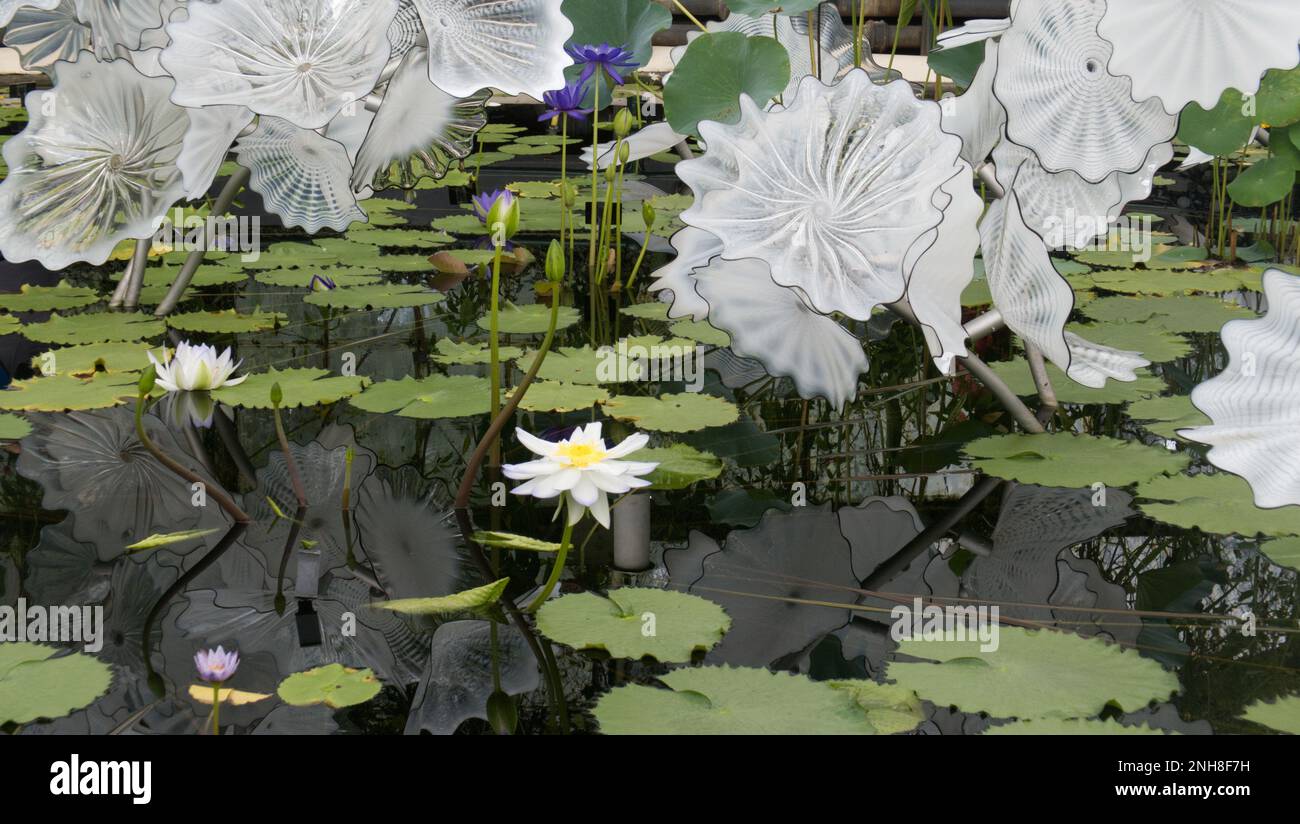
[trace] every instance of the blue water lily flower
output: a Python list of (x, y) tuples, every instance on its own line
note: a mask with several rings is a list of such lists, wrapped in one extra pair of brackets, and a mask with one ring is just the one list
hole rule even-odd
[(638, 66), (633, 53), (624, 47), (605, 43), (598, 45), (566, 45), (566, 51), (575, 62), (585, 66), (578, 84), (585, 84), (598, 70), (602, 70), (617, 84), (624, 83), (624, 74), (635, 70)]
[(584, 109), (582, 106), (588, 89), (584, 80), (566, 85), (563, 89), (545, 92), (543, 96), (544, 104), (549, 108), (537, 120), (542, 121), (550, 120), (565, 115), (585, 122), (588, 114), (592, 113), (594, 109)]

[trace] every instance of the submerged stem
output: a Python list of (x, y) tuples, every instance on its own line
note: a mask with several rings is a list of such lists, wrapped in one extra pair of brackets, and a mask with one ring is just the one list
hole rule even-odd
[(569, 519), (567, 511), (563, 515), (565, 519), (565, 525), (560, 546), (550, 573), (542, 589), (530, 604), (525, 608), (525, 612), (530, 613), (536, 612), (548, 598), (558, 583), (563, 571), (572, 542), (573, 522)]

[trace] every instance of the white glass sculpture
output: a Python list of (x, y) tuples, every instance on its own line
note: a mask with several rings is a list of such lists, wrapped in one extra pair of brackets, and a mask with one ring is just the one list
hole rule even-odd
[(563, 49), (573, 32), (573, 26), (561, 12), (561, 0), (415, 0), (428, 40), (428, 69), (430, 81), (449, 94), (463, 98), (489, 86), (509, 94), (526, 94), (540, 101), (545, 92), (565, 86), (563, 70), (573, 62)]
[(823, 396), (837, 409), (856, 396), (859, 375), (866, 372), (869, 366), (862, 342), (831, 318), (813, 311), (795, 292), (772, 281), (767, 263), (755, 259), (732, 261), (719, 258), (694, 273), (697, 291), (709, 304), (709, 323), (731, 335), (733, 353), (761, 361), (769, 375), (791, 378), (802, 397)]
[(418, 11), (411, 0), (399, 0), (401, 5), (389, 29), (388, 36), (392, 50), (392, 58), (403, 57), (411, 48), (419, 43), (425, 35)]
[(1152, 365), (1140, 352), (1120, 350), (1093, 343), (1072, 332), (1066, 331), (1065, 338), (1071, 357), (1068, 377), (1083, 385), (1100, 389), (1108, 379), (1123, 382), (1132, 382), (1137, 379), (1136, 370)]
[(166, 30), (172, 39), (162, 55), (162, 63), (176, 79), (175, 103), (187, 106), (244, 105), (257, 114), (283, 118), (307, 130), (323, 127), (339, 112), (373, 90), (389, 58), (390, 48), (387, 32), (397, 10), (397, 0), (224, 0), (217, 4), (189, 3), (189, 19), (170, 23)]
[(161, 28), (175, 10), (184, 6), (184, 0), (76, 0), (77, 15), (91, 29), (93, 46), (98, 56), (106, 60), (117, 56), (118, 46), (129, 51), (139, 49), (145, 32)]
[(311, 234), (327, 228), (342, 232), (355, 222), (365, 222), (366, 214), (358, 205), (350, 184), (351, 165), (345, 148), (338, 142), (279, 118), (262, 117), (254, 131), (236, 144), (235, 149), (239, 162), (251, 171), (250, 187), (262, 195), (267, 209), (282, 218), (286, 226), (299, 226)]
[(176, 164), (189, 123), (188, 113), (168, 100), (173, 84), (167, 79), (145, 77), (124, 59), (101, 64), (90, 52), (82, 52), (77, 61), (57, 63), (55, 89), (30, 93), (26, 102), (31, 120), (23, 132), (6, 143), (3, 150), (10, 174), (0, 186), (0, 249), (9, 261), (39, 260), (46, 268), (57, 270), (79, 261), (102, 264), (121, 240), (151, 237), (162, 217), (183, 194), (182, 176)]
[(90, 45), (91, 31), (78, 17), (73, 0), (62, 0), (51, 8), (38, 7), (34, 8), (24, 2), (14, 11), (11, 23), (5, 29), (3, 45), (17, 50), (22, 67), (29, 71), (41, 71), (48, 74), (56, 61), (74, 59), (80, 51)]
[(759, 258), (770, 265), (775, 282), (800, 289), (813, 308), (824, 314), (839, 312), (857, 320), (869, 320), (874, 306), (900, 301), (907, 289), (906, 259), (914, 244), (941, 223), (943, 212), (933, 204), (934, 193), (946, 182), (969, 168), (959, 158), (960, 140), (939, 130), (939, 106), (917, 100), (907, 82), (876, 86), (865, 71), (853, 71), (833, 87), (808, 76), (785, 111), (765, 113), (748, 96), (741, 99), (741, 119), (735, 126), (706, 121), (699, 127), (710, 148), (704, 157), (678, 163), (678, 175), (694, 191), (695, 203), (681, 215), (682, 222), (718, 236), (729, 259)]
[(1192, 403), (1213, 421), (1212, 425), (1180, 430), (1180, 435), (1211, 446), (1207, 456), (1213, 465), (1247, 479), (1253, 491), (1256, 505), (1267, 509), (1300, 503), (1300, 394), (1296, 380), (1297, 353), (1300, 349), (1300, 277), (1273, 268), (1263, 275), (1263, 286), (1268, 305), (1267, 314), (1260, 319), (1231, 321), (1224, 326), (1220, 335), (1231, 360), (1222, 373), (1193, 389)]
[(947, 97), (940, 102), (942, 118), (941, 122), (944, 130), (961, 138), (963, 145), (961, 156), (974, 167), (985, 161), (994, 147), (1001, 139), (1006, 120), (1006, 110), (994, 95), (993, 86), (998, 64), (998, 41), (990, 38), (985, 45), (985, 58), (968, 88), (960, 96)]
[(1262, 74), (1269, 69), (1292, 69), (1300, 62), (1300, 3), (1290, 0), (1111, 0), (1099, 24), (1099, 34), (1115, 46), (1109, 64), (1111, 72), (1132, 77), (1134, 97), (1139, 100), (1158, 98), (1169, 113), (1178, 113), (1191, 101), (1211, 110), (1227, 88), (1234, 88), (1248, 95), (1258, 91)]
[(421, 46), (408, 51), (387, 90), (358, 154), (352, 180), (354, 190), (361, 191), (370, 186), (376, 189), (398, 186), (411, 189), (423, 177), (441, 178), (454, 160), (464, 158), (473, 152), (476, 134), (487, 124), (486, 104), (490, 94), (486, 89), (465, 98), (455, 98), (430, 82), (426, 73), (427, 54)]
[(711, 233), (691, 226), (686, 226), (673, 235), (671, 242), (677, 254), (673, 260), (653, 273), (654, 280), (648, 289), (653, 292), (662, 292), (671, 302), (668, 314), (673, 318), (687, 317), (697, 321), (707, 319), (710, 305), (696, 292), (693, 277), (693, 271), (709, 264), (712, 259), (722, 254), (723, 246), (721, 240)]
[(50, 10), (59, 5), (60, 0), (0, 0), (0, 27), (7, 26), (13, 18), (16, 11), (23, 7), (27, 7), (44, 10)]
[(1131, 79), (1109, 73), (1107, 66), (1113, 47), (1096, 32), (1107, 3), (1103, 0), (1019, 0), (1011, 27), (1002, 34), (994, 90), (1007, 112), (1007, 134), (1011, 140), (1035, 152), (1044, 168), (1053, 172), (1073, 170), (1090, 182), (1099, 182), (1115, 171), (1138, 172), (1152, 147), (1171, 140), (1177, 129), (1177, 117), (1166, 113), (1159, 101), (1134, 102)]

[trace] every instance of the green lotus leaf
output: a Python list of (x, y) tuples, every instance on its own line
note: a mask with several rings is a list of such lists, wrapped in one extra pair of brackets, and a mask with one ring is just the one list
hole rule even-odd
[(98, 374), (87, 380), (68, 374), (63, 374), (24, 381), (15, 381), (8, 391), (0, 392), (0, 409), (18, 411), (42, 411), (51, 412), (85, 410), (108, 408), (124, 403), (138, 394), (138, 381), (135, 377), (113, 374)]
[(619, 419), (629, 421), (641, 428), (664, 432), (688, 432), (711, 427), (727, 425), (739, 419), (739, 410), (733, 403), (711, 395), (695, 393), (662, 394), (658, 398), (639, 396), (614, 396), (602, 406), (607, 414)]
[(276, 692), (284, 702), (293, 706), (305, 706), (322, 705), (336, 709), (365, 703), (375, 697), (383, 686), (370, 669), (352, 669), (336, 663), (293, 674), (280, 683)]
[(1262, 207), (1276, 203), (1287, 197), (1295, 186), (1296, 170), (1286, 158), (1271, 156), (1255, 163), (1239, 175), (1228, 185), (1227, 190), (1233, 201), (1241, 206), (1254, 207)]
[(19, 440), (31, 433), (32, 427), (29, 421), (21, 416), (9, 414), (0, 414), (0, 440)]
[(745, 93), (761, 107), (785, 89), (790, 79), (789, 53), (772, 37), (750, 37), (738, 32), (717, 32), (694, 39), (678, 62), (664, 89), (665, 113), (674, 130), (680, 134), (699, 135), (698, 126), (701, 121), (716, 121), (733, 125), (740, 119), (740, 96)]
[(329, 370), (313, 368), (294, 368), (279, 370), (272, 367), (267, 371), (250, 373), (242, 383), (213, 390), (210, 397), (229, 406), (257, 409), (272, 409), (270, 397), (273, 385), (279, 383), (283, 398), (280, 407), (289, 408), (333, 403), (361, 392), (371, 382), (368, 378), (357, 376), (332, 376)]
[(985, 58), (986, 42), (980, 41), (955, 47), (932, 50), (927, 56), (928, 66), (939, 76), (950, 79), (959, 87), (968, 89)]
[(658, 678), (670, 689), (636, 685), (618, 687), (601, 697), (593, 711), (603, 733), (613, 735), (741, 735), (745, 734), (792, 735), (844, 734), (871, 735), (877, 732), (851, 692), (798, 675), (758, 669), (710, 667), (676, 669)]
[(60, 718), (88, 705), (107, 691), (112, 681), (112, 672), (110, 666), (82, 652), (56, 656), (61, 651), (57, 648), (24, 642), (0, 643), (0, 725), (11, 723), (23, 724), (43, 718)]
[(1146, 481), (1161, 475), (1179, 472), (1189, 464), (1188, 456), (1135, 442), (1058, 432), (1046, 434), (1019, 434), (991, 436), (970, 442), (962, 450), (972, 459), (972, 465), (987, 474), (1028, 484), (1056, 487), (1083, 488), (1098, 483), (1115, 487)]
[(1224, 324), (1231, 320), (1256, 317), (1255, 313), (1234, 304), (1229, 304), (1217, 298), (1200, 296), (1175, 296), (1171, 297), (1108, 297), (1099, 299), (1087, 305), (1082, 311), (1096, 321), (1119, 323), (1142, 322), (1177, 333), (1191, 332), (1218, 333)]
[[(490, 350), (487, 343), (457, 342), (447, 339), (439, 339), (435, 345), (436, 353), (430, 357), (437, 362), (449, 365), (474, 365), (490, 363)], [(516, 359), (523, 355), (523, 349), (511, 346), (500, 346), (498, 352), (499, 359), (503, 361)]]
[[(1104, 388), (1098, 389), (1085, 386), (1070, 379), (1054, 364), (1048, 362), (1047, 371), (1059, 402), (1070, 404), (1121, 404), (1165, 391), (1167, 387), (1163, 380), (1152, 375), (1145, 370), (1140, 370), (1135, 381), (1127, 382), (1108, 380)], [(1027, 363), (1022, 357), (1013, 360), (990, 364), (990, 368), (1018, 395), (1025, 397), (1037, 396), (1037, 390)]]
[[(540, 412), (567, 412), (588, 409), (609, 399), (609, 393), (601, 387), (581, 384), (571, 384), (558, 381), (542, 380), (531, 383), (519, 406), (522, 410)], [(514, 394), (512, 390), (507, 397)]]
[(1288, 567), (1295, 570), (1300, 570), (1300, 536), (1284, 536), (1260, 543), (1259, 550), (1273, 563), (1279, 566)]
[(163, 335), (166, 327), (163, 321), (141, 313), (103, 312), (67, 316), (55, 314), (45, 322), (24, 325), (20, 331), (22, 335), (37, 342), (65, 344), (88, 344), (108, 342), (139, 341)]
[(926, 660), (917, 663), (891, 662), (885, 677), (939, 706), (955, 706), (966, 712), (982, 712), (998, 718), (1084, 718), (1098, 715), (1111, 703), (1128, 712), (1139, 710), (1152, 701), (1163, 701), (1178, 689), (1178, 678), (1155, 661), (1097, 637), (1089, 638), (1051, 630), (1028, 630), (1004, 625), (999, 628), (997, 650), (983, 651), (979, 640), (902, 640), (897, 654)]
[(473, 540), (484, 546), (507, 549), (536, 552), (559, 552), (561, 544), (510, 533), (495, 531), (480, 531), (473, 534)]
[(1278, 698), (1274, 701), (1257, 700), (1246, 708), (1242, 716), (1246, 720), (1277, 731), (1295, 735), (1300, 733), (1300, 696), (1291, 695)]
[(1177, 433), (1179, 429), (1209, 425), (1213, 422), (1194, 406), (1189, 396), (1179, 395), (1177, 396), (1160, 396), (1142, 399), (1131, 404), (1126, 411), (1129, 417), (1140, 424), (1144, 429), (1167, 439), (1175, 439), (1188, 440)]
[[(549, 327), (550, 307), (542, 304), (531, 304), (521, 306), (508, 302), (498, 312), (498, 328), (502, 334), (538, 334), (545, 333)], [(571, 307), (559, 306), (556, 329), (563, 329), (576, 324), (580, 318), (579, 312)], [(484, 316), (477, 319), (477, 325), (484, 330), (490, 330), (490, 317)]]
[(1212, 155), (1224, 157), (1234, 154), (1250, 140), (1256, 125), (1255, 119), (1244, 114), (1247, 109), (1245, 96), (1239, 90), (1227, 89), (1222, 95), (1214, 108), (1207, 110), (1194, 102), (1185, 107), (1181, 115), (1178, 136), (1182, 141)]
[(402, 599), (370, 603), (371, 608), (391, 611), (409, 615), (448, 615), (464, 612), (478, 611), (497, 603), (510, 582), (510, 578), (502, 578), (492, 583), (446, 596), (436, 597)]
[(1237, 476), (1221, 472), (1193, 476), (1153, 477), (1139, 484), (1137, 490), (1140, 510), (1153, 519), (1187, 529), (1198, 528), (1205, 532), (1223, 535), (1236, 534), (1247, 536), (1257, 535), (1282, 536), (1300, 535), (1300, 506), (1290, 506), (1274, 509), (1262, 509), (1255, 506), (1253, 493), (1245, 480)]
[(490, 385), (487, 378), (461, 375), (449, 376), (436, 375), (420, 379), (408, 376), (399, 380), (379, 381), (370, 386), (366, 391), (351, 399), (350, 404), (360, 410), (375, 413), (394, 413), (401, 417), (424, 419), (457, 418), (485, 414), (489, 411), (489, 397)]
[(1136, 351), (1154, 363), (1165, 363), (1190, 354), (1192, 347), (1186, 339), (1158, 326), (1142, 323), (1107, 323), (1103, 324), (1070, 324), (1066, 329), (1091, 341), (1125, 351)]
[(1300, 69), (1283, 70), (1273, 69), (1265, 73), (1256, 98), (1258, 119), (1272, 128), (1285, 127), (1300, 121)]
[(93, 289), (72, 286), (66, 282), (61, 282), (55, 286), (35, 286), (24, 284), (17, 293), (0, 293), (0, 309), (15, 313), (75, 309), (95, 304), (101, 300), (100, 295)]
[[(312, 305), (351, 309), (387, 309), (416, 307), (434, 304), (445, 300), (445, 295), (421, 286), (385, 283), (364, 286), (340, 287), (332, 290), (313, 292), (304, 297), (304, 301)], [(426, 260), (425, 265), (431, 268)]]
[(654, 471), (646, 477), (652, 484), (652, 488), (667, 490), (683, 489), (697, 482), (714, 479), (721, 475), (723, 468), (722, 460), (712, 454), (681, 443), (663, 448), (642, 448), (627, 459), (642, 462), (658, 463)]
[(250, 313), (242, 314), (233, 309), (218, 311), (198, 311), (167, 316), (166, 322), (169, 327), (186, 332), (210, 334), (233, 334), (250, 333), (275, 329), (288, 321), (288, 316), (282, 313), (256, 310)]
[(1049, 719), (1019, 720), (1008, 724), (989, 727), (983, 734), (997, 736), (1012, 735), (1181, 735), (1176, 731), (1153, 728), (1145, 724), (1133, 725), (1124, 725), (1112, 720), (1086, 719)]
[(630, 587), (612, 590), (607, 598), (588, 592), (569, 595), (545, 602), (537, 614), (538, 629), (551, 640), (576, 649), (601, 649), (616, 658), (640, 659), (648, 657), (665, 663), (688, 662), (696, 651), (706, 651), (716, 645), (732, 624), (722, 607), (713, 602), (690, 594), (668, 590)]

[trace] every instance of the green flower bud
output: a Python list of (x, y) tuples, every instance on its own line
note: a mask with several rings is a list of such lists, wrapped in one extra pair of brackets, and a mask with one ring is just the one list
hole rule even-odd
[(654, 227), (657, 216), (655, 209), (649, 201), (645, 201), (642, 206), (642, 214), (644, 224), (648, 231)]
[(611, 164), (605, 168), (604, 175), (606, 182), (613, 183), (616, 179), (617, 164)]
[(617, 112), (613, 120), (615, 133), (618, 138), (625, 138), (630, 134), (635, 124), (634, 118), (631, 112), (628, 108), (624, 107)]
[(155, 387), (157, 374), (155, 366), (151, 363), (143, 372), (139, 381), (139, 397), (144, 398), (149, 396), (153, 391)]
[(630, 159), (630, 144), (625, 141), (621, 143), (619, 147), (618, 158), (620, 164), (626, 164)]
[[(503, 242), (514, 236), (518, 231), (520, 219), (520, 208), (518, 200), (507, 192), (496, 199), (488, 213), (487, 226), (494, 236), (494, 240), (499, 240)], [(504, 238), (495, 237), (500, 230), (504, 230)]]
[(489, 698), (486, 707), (489, 722), (498, 735), (508, 735), (514, 732), (518, 724), (518, 715), (517, 708), (513, 699), (503, 691), (493, 691)]
[(283, 395), (280, 383), (274, 382), (270, 390), (270, 399), (274, 407), (279, 407), (283, 400)]
[(559, 242), (553, 239), (550, 243), (545, 263), (545, 272), (548, 280), (553, 283), (560, 283), (564, 278), (567, 267), (563, 248)]

